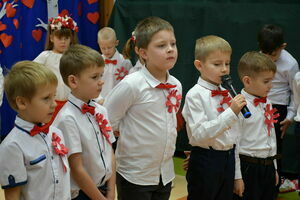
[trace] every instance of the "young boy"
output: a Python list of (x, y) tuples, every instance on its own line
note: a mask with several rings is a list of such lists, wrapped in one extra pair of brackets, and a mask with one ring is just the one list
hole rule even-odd
[(239, 112), (246, 104), (244, 97), (242, 95), (238, 95), (232, 99), (229, 95), (227, 90), (220, 88), (221, 80), (221, 76), (229, 74), (230, 68), (230, 59), (232, 50), (228, 42), (217, 36), (212, 35), (200, 38), (196, 41), (194, 65), (201, 74), (196, 85), (187, 93), (185, 102), (182, 114), (186, 121), (186, 126), (189, 139), (189, 143), (193, 146), (191, 152), (187, 174), (188, 190), (188, 199), (193, 200), (203, 199), (204, 200), (232, 200), (233, 192), (235, 159), (234, 154), (235, 135), (229, 132), (232, 125), (237, 121)]
[(157, 17), (149, 17), (139, 22), (137, 26), (136, 45), (139, 50), (139, 54), (144, 60), (146, 65), (140, 70), (129, 75), (116, 86), (108, 96), (104, 104), (108, 111), (109, 115), (114, 131), (119, 131), (120, 135), (116, 151), (118, 197), (120, 196), (122, 200), (168, 200), (171, 192), (171, 183), (175, 176), (173, 162), (173, 157), (177, 135), (176, 126), (176, 113), (180, 107), (182, 86), (180, 82), (168, 72), (175, 65), (177, 58), (177, 52), (176, 41), (173, 28), (169, 22)]
[(98, 43), (104, 59), (105, 63), (103, 78), (104, 84), (101, 93), (100, 93), (102, 98), (105, 98), (110, 91), (128, 74), (128, 72), (132, 66), (132, 65), (129, 59), (125, 59), (122, 54), (120, 54), (116, 48), (119, 42), (117, 39), (115, 31), (112, 28), (108, 27), (103, 27), (98, 33)]
[(114, 199), (115, 191), (115, 180), (114, 157), (111, 145), (115, 140), (109, 123), (107, 120), (107, 112), (105, 108), (90, 100), (97, 97), (100, 93), (103, 82), (101, 79), (104, 68), (104, 62), (100, 54), (96, 51), (88, 47), (81, 45), (74, 45), (67, 50), (62, 57), (60, 63), (60, 71), (64, 82), (72, 90), (67, 102), (59, 112), (53, 123), (62, 130), (69, 148), (68, 158), (71, 170), (71, 191), (72, 199)]
[(273, 107), (277, 109), (280, 116), (275, 124), (275, 130), (277, 138), (277, 153), (279, 156), (277, 160), (278, 170), (279, 175), (281, 175), (281, 161), (282, 145), (283, 137), (288, 127), (291, 123), (296, 112), (296, 109), (294, 105), (293, 93), (294, 93), (292, 86), (293, 84), (294, 75), (299, 71), (299, 67), (297, 62), (290, 53), (285, 50), (287, 43), (284, 42), (283, 33), (282, 29), (279, 27), (274, 25), (268, 24), (269, 25), (264, 25), (258, 34), (258, 42), (260, 51), (270, 57), (276, 65), (277, 69), (275, 76), (273, 80), (273, 86), (268, 95), (268, 97), (271, 102)]
[(4, 140), (0, 146), (0, 183), (4, 191), (6, 199), (42, 199), (47, 200), (51, 199), (60, 200), (70, 200), (70, 171), (66, 155), (69, 151), (64, 145), (64, 139), (60, 130), (53, 126), (41, 125), (49, 122), (56, 107), (55, 98), (57, 83), (57, 79), (54, 73), (43, 65), (29, 61), (22, 61), (15, 64), (9, 73), (5, 78), (4, 87), (8, 101), (11, 106), (18, 114), (15, 121), (15, 126)]
[(278, 182), (278, 175), (276, 171), (276, 163), (275, 159), (276, 151), (276, 136), (273, 124), (278, 116), (276, 113), (276, 109), (273, 108), (267, 96), (272, 86), (272, 81), (276, 72), (276, 67), (272, 60), (262, 53), (256, 52), (248, 52), (241, 57), (238, 66), (238, 74), (245, 88), (240, 92), (246, 97), (247, 105), (252, 115), (249, 119), (240, 118), (236, 127), (232, 128), (231, 132), (239, 135), (237, 138), (235, 187), (235, 193), (241, 197), (240, 199), (247, 200), (271, 200), (275, 198), (276, 190), (276, 185)]

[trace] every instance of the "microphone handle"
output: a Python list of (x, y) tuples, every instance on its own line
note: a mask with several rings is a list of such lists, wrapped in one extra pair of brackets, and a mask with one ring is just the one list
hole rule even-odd
[[(242, 114), (243, 114), (244, 118), (249, 118), (251, 115), (251, 113), (247, 107), (248, 106), (244, 106), (241, 110)], [(235, 90), (231, 84), (229, 86), (231, 87), (227, 89), (230, 89), (228, 90), (232, 97), (238, 96), (237, 95), (237, 94)]]

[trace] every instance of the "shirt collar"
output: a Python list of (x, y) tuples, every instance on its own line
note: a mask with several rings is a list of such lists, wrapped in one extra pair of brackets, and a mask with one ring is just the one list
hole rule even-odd
[[(142, 67), (141, 70), (141, 71), (143, 74), (147, 83), (153, 88), (154, 88), (161, 83), (161, 82), (154, 77), (148, 70), (146, 67)], [(166, 83), (172, 84), (171, 77), (168, 71), (167, 72), (167, 79)]]
[(22, 119), (18, 116), (16, 116), (15, 123), (15, 125), (23, 129), (28, 132), (30, 132), (33, 128), (35, 125), (34, 123), (29, 122)]
[[(76, 97), (71, 93), (69, 95), (68, 101), (75, 106), (80, 110), (81, 110), (82, 105), (87, 103), (85, 103), (85, 102), (81, 100)], [(94, 102), (90, 100), (88, 104), (89, 105), (94, 106), (95, 108)]]
[(206, 81), (207, 80), (202, 79), (202, 77), (198, 77), (200, 78), (198, 79), (197, 84), (209, 90), (219, 90), (221, 88), (220, 85), (218, 86), (215, 85)]
[(117, 49), (116, 50), (114, 54), (111, 58), (108, 58), (103, 55), (102, 55), (104, 59), (105, 61), (105, 59), (114, 60), (118, 60), (118, 57), (119, 53)]
[(252, 102), (250, 103), (254, 105), (254, 100), (255, 98), (259, 98), (259, 97), (252, 95), (248, 93), (243, 89), (241, 91), (241, 95), (242, 93), (245, 97), (247, 101), (248, 100), (250, 102)]

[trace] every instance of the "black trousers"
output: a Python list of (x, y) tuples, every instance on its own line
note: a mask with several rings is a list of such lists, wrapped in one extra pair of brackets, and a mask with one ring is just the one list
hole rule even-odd
[(233, 190), (235, 170), (235, 165), (234, 148), (230, 150), (226, 151), (219, 151), (211, 149), (206, 149), (198, 147), (193, 147), (191, 152), (188, 169), (186, 177), (188, 184), (187, 188), (188, 190), (188, 200), (232, 200), (233, 196)]
[(164, 186), (160, 177), (160, 180), (159, 185), (150, 185), (148, 186), (138, 185), (131, 183), (124, 178), (118, 173), (117, 174), (117, 179), (116, 177), (118, 196), (118, 200), (168, 200), (170, 196), (171, 190), (171, 182)]
[[(280, 180), (281, 180), (282, 172), (282, 148), (283, 138), (282, 140), (281, 135), (282, 131), (280, 129), (281, 126), (280, 123), (282, 121), (286, 118), (287, 114), (287, 107), (288, 106), (284, 105), (273, 104), (272, 107), (277, 109), (277, 112), (281, 115), (276, 119), (278, 120), (277, 123), (274, 124), (276, 134), (277, 152), (278, 158), (276, 159), (277, 163), (277, 171), (279, 175)], [(279, 181), (278, 187), (280, 186), (280, 182), (282, 181)]]
[[(75, 198), (71, 199), (74, 200), (90, 200), (90, 199), (81, 189), (79, 192), (79, 195)], [(98, 189), (105, 197), (107, 193), (107, 184), (104, 185), (99, 187), (98, 188)]]
[(246, 162), (241, 160), (241, 170), (243, 179), (245, 186), (245, 191), (244, 189), (243, 197), (241, 198), (236, 195), (234, 195), (234, 200), (274, 200), (277, 192), (276, 193), (276, 188), (275, 184), (276, 182), (275, 173), (275, 169), (274, 164), (268, 165), (263, 165)]
[[(299, 160), (297, 161), (300, 161), (300, 122), (296, 122), (295, 125), (295, 130), (294, 132), (296, 137), (297, 145), (297, 157), (295, 157)], [(299, 168), (298, 169), (298, 179), (300, 185), (300, 164), (298, 164)]]

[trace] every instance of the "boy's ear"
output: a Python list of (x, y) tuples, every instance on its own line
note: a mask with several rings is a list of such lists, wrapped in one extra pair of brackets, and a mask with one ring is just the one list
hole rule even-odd
[(138, 54), (144, 61), (147, 60), (147, 51), (145, 49), (141, 48), (138, 48), (140, 49), (136, 49), (138, 50)]
[(281, 46), (282, 49), (285, 49), (287, 45), (287, 43), (283, 43)]
[(245, 87), (249, 85), (251, 81), (251, 77), (247, 76), (243, 76), (245, 77), (242, 77), (242, 81), (244, 86)]
[(203, 66), (202, 62), (199, 60), (194, 60), (194, 65), (198, 71), (201, 71)]
[(15, 102), (16, 100), (16, 103), (17, 109), (23, 111), (21, 110), (25, 110), (29, 102), (28, 99), (24, 98), (26, 97), (17, 96)]
[(77, 88), (78, 82), (78, 78), (74, 75), (69, 75), (68, 78), (68, 84), (71, 89), (73, 89)]
[(118, 46), (119, 42), (119, 40), (116, 40), (115, 42), (115, 46)]

